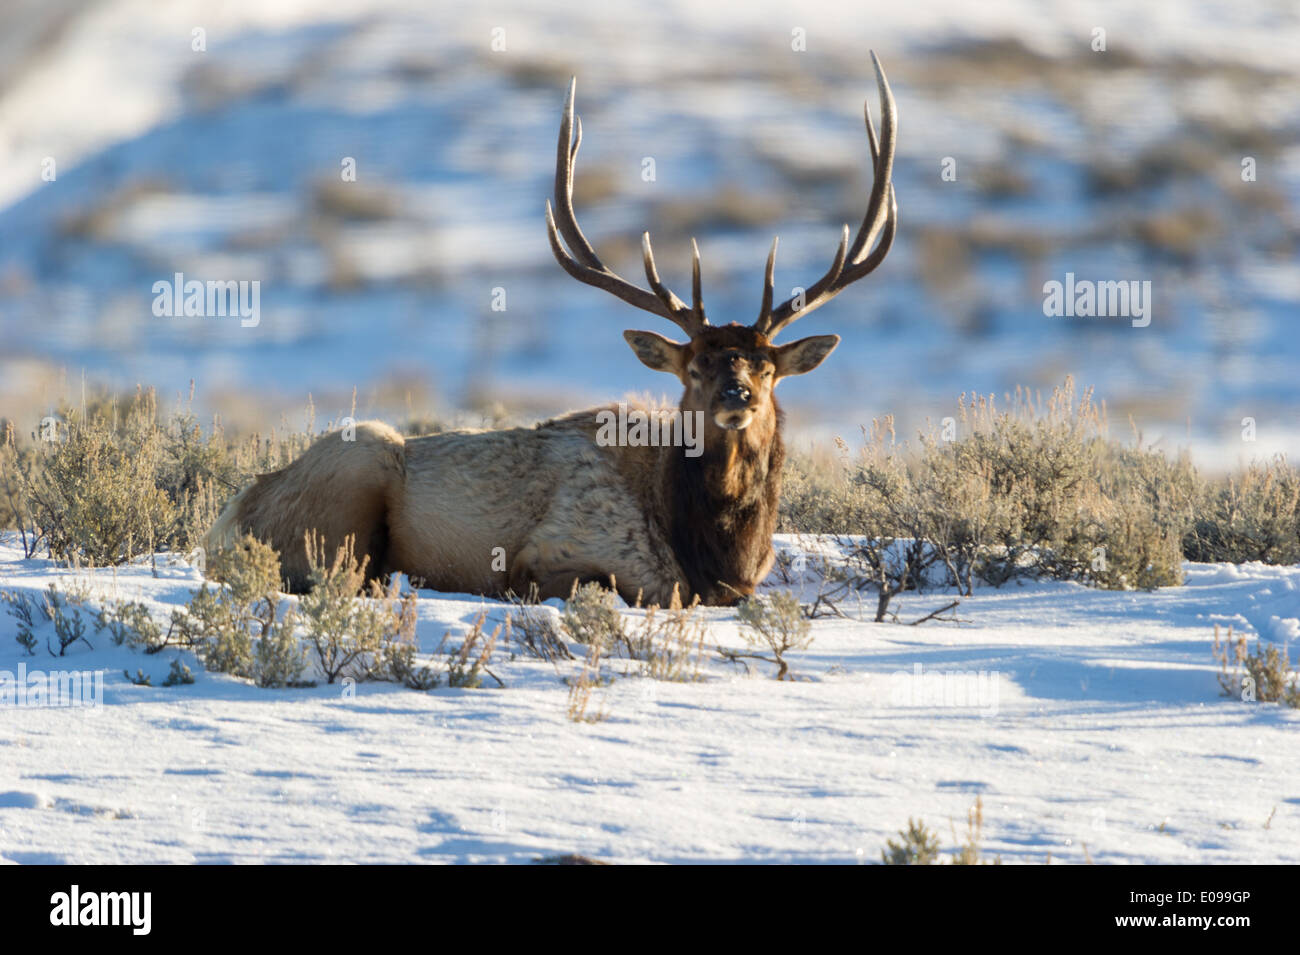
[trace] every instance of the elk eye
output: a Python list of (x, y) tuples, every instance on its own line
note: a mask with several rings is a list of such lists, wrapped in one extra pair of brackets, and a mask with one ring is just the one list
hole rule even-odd
[(701, 376), (699, 372), (696, 369), (692, 368), (688, 370), (688, 372), (690, 377), (698, 380)]

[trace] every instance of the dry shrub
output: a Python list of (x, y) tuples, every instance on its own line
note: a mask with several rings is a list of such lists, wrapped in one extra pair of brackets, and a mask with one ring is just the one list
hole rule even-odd
[(1226, 638), (1221, 642), (1219, 625), (1215, 624), (1212, 654), (1220, 668), (1217, 678), (1224, 696), (1238, 697), (1244, 701), (1278, 702), (1294, 708), (1300, 708), (1300, 674), (1291, 665), (1286, 649), (1271, 644), (1264, 648), (1257, 639), (1255, 652), (1249, 652), (1245, 635), (1239, 635), (1234, 639), (1232, 626), (1227, 629)]
[(1228, 561), (1233, 562), (1260, 561), (1271, 564), (1294, 564), (1300, 562), (1300, 475), (1283, 457), (1279, 456), (1267, 463), (1254, 462), (1241, 474), (1225, 478), (1206, 487), (1190, 530), (1185, 537), (1183, 547), (1188, 559), (1206, 562)]
[(891, 418), (874, 422), (856, 459), (843, 444), (838, 471), (802, 473), (793, 465), (792, 495), (783, 502), (782, 530), (837, 535), (849, 566), (841, 590), (872, 589), (878, 594), (877, 620), (885, 619), (890, 599), (905, 591), (938, 585), (970, 594), (976, 581), (999, 585), (1018, 576), (1070, 579), (1114, 589), (1149, 588), (1181, 583), (1182, 539), (1196, 508), (1198, 477), (1185, 457), (1172, 461), (1153, 449), (1124, 446), (1107, 438), (1104, 410), (1093, 404), (1089, 391), (1077, 397), (1069, 380), (1042, 406), (1020, 390), (1004, 412), (991, 399), (962, 397), (956, 418), (920, 436), (915, 448), (897, 441)]
[(555, 612), (549, 607), (541, 606), (538, 601), (538, 587), (533, 583), (527, 598), (511, 594), (508, 598), (512, 606), (506, 618), (517, 645), (525, 653), (538, 659), (553, 663), (558, 660), (571, 660), (573, 656), (563, 638), (563, 628)]
[(50, 582), (39, 598), (20, 591), (0, 591), (0, 601), (9, 604), (8, 611), (17, 621), (16, 640), (28, 655), (34, 655), (39, 644), (35, 632), (46, 622), (52, 622), (58, 648), (57, 653), (47, 637), (46, 646), (51, 656), (64, 656), (70, 646), (79, 641), (94, 649), (85, 636), (85, 622), (82, 613), (86, 600), (86, 594), (75, 589), (61, 591), (56, 583)]
[(23, 533), (25, 554), (29, 556), (35, 551), (27, 547), (26, 530), (31, 522), (25, 509), (26, 501), (20, 481), (20, 461), (22, 456), (19, 449), (15, 425), (12, 420), (4, 418), (0, 420), (0, 529), (16, 529)]
[(198, 545), (227, 498), (255, 474), (284, 466), (311, 442), (312, 434), (285, 428), (232, 440), (217, 422), (205, 431), (187, 404), (163, 417), (153, 391), (141, 389), (128, 398), (98, 397), (76, 406), (65, 404), (41, 421), (23, 441), (11, 421), (0, 439), (0, 526), (21, 531), (27, 557), (46, 549), (52, 559), (98, 566), (118, 564), (161, 550), (189, 553)]
[(159, 541), (170, 535), (177, 518), (177, 506), (154, 480), (167, 452), (156, 422), (156, 404), (151, 393), (141, 393), (120, 416), (115, 405), (111, 415), (82, 415), (75, 412), (63, 420), (45, 423), (36, 437), (36, 445), (17, 461), (21, 511), (31, 523), (31, 553), (43, 542), (53, 559), (100, 565), (120, 564), (141, 553), (152, 553)]
[(580, 584), (576, 583), (566, 603), (562, 618), (562, 626), (572, 639), (587, 646), (598, 644), (605, 653), (626, 640), (624, 618), (615, 605), (616, 595), (614, 591), (594, 582)]
[[(270, 547), (250, 536), (210, 556), (208, 573), (224, 585), (214, 589), (203, 583), (162, 644), (194, 647), (208, 669), (256, 680), (262, 686), (302, 686), (310, 651), (315, 668), (329, 684), (343, 677), (359, 681), (391, 681), (424, 691), (440, 684), (443, 674), (417, 662), (415, 594), (401, 592), (400, 577), (394, 577), (386, 586), (372, 581), (361, 598), (366, 579), (366, 560), (356, 558), (351, 537), (327, 559), (322, 539), (310, 533), (305, 539), (313, 588), (293, 609), (282, 606), (279, 558)], [(307, 644), (297, 636), (299, 626)]]
[(907, 830), (899, 830), (899, 840), (886, 839), (886, 849), (882, 851), (882, 863), (886, 865), (933, 865), (939, 860), (939, 844), (937, 834), (925, 827), (923, 821), (909, 819)]
[(701, 668), (708, 631), (707, 625), (700, 614), (698, 598), (689, 607), (683, 608), (675, 592), (674, 599), (668, 609), (652, 606), (647, 608), (640, 622), (625, 630), (617, 649), (631, 659), (640, 662), (639, 675), (651, 679), (673, 682), (695, 682), (703, 679)]
[(588, 646), (599, 646), (601, 656), (616, 655), (638, 662), (637, 675), (655, 679), (676, 682), (693, 682), (702, 679), (700, 667), (703, 657), (703, 646), (708, 634), (707, 625), (700, 614), (698, 598), (688, 607), (683, 607), (675, 589), (668, 609), (653, 605), (646, 608), (638, 621), (633, 622), (615, 607), (616, 593), (595, 583), (574, 586), (561, 619), (561, 627), (576, 641)]
[(212, 558), (208, 570), (226, 585), (212, 588), (205, 582), (184, 610), (176, 616), (164, 646), (174, 642), (195, 649), (207, 669), (253, 680), (263, 687), (300, 686), (307, 663), (304, 651), (294, 632), (298, 622), (294, 609), (283, 606), (279, 558), (271, 548), (250, 536)]
[[(940, 862), (940, 848), (937, 834), (927, 828), (921, 820), (909, 819), (907, 828), (898, 832), (899, 840), (886, 839), (886, 850), (882, 850), (882, 862), (886, 865), (932, 865)], [(982, 797), (978, 796), (967, 814), (967, 829), (964, 841), (959, 842), (954, 826), (953, 840), (956, 845), (951, 864), (956, 865), (1002, 865), (1001, 857), (986, 858), (981, 847), (983, 835), (983, 816)]]
[(785, 592), (776, 592), (769, 595), (751, 597), (738, 605), (737, 614), (741, 627), (741, 636), (751, 650), (744, 652), (718, 647), (718, 653), (729, 662), (740, 663), (753, 659), (777, 666), (776, 680), (793, 679), (785, 655), (791, 651), (805, 649), (812, 644), (811, 625), (795, 595)]
[[(354, 540), (350, 535), (328, 563), (323, 539), (311, 531), (305, 536), (311, 590), (300, 599), (299, 608), (308, 644), (314, 652), (317, 667), (328, 684), (343, 676), (359, 681), (389, 680), (422, 690), (437, 685), (437, 675), (427, 667), (416, 666), (416, 599), (414, 593), (401, 594), (399, 577), (392, 578), (386, 587), (377, 581), (367, 582), (367, 556), (357, 560)], [(368, 598), (358, 599), (358, 593), (368, 592)]]

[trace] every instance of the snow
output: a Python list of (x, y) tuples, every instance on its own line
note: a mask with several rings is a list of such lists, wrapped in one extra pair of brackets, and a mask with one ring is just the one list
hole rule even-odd
[[(909, 817), (924, 819), (950, 850), (977, 795), (984, 800), (985, 849), (1007, 862), (1190, 863), (1296, 863), (1300, 780), (1296, 711), (1220, 697), (1210, 650), (1214, 623), (1277, 640), (1300, 633), (1300, 567), (1186, 564), (1186, 584), (1152, 592), (1105, 592), (1057, 582), (979, 590), (956, 609), (961, 622), (873, 623), (845, 603), (850, 619), (818, 618), (811, 649), (791, 655), (798, 682), (776, 682), (769, 667), (749, 675), (713, 659), (699, 683), (667, 683), (626, 675), (594, 695), (607, 719), (589, 724), (568, 721), (565, 669), (498, 651), (491, 666), (506, 688), (410, 690), (386, 684), (269, 690), (202, 669), (190, 653), (168, 650), (152, 657), (112, 645), (106, 633), (70, 649), (65, 659), (21, 655), (12, 616), (0, 615), (0, 669), (104, 671), (101, 707), (0, 707), (0, 858), (15, 862), (519, 862), (571, 852), (616, 862), (871, 862)], [(164, 554), (115, 570), (75, 571), (23, 556), (16, 537), (0, 537), (0, 589), (37, 593), (52, 581), (146, 602), (161, 615), (186, 600), (200, 574)], [(420, 591), (418, 639), (429, 654), (449, 629), (455, 640), (482, 609), (499, 621), (505, 606), (479, 597)], [(739, 646), (734, 610), (707, 609), (711, 641)], [(900, 620), (914, 620), (953, 599), (937, 593), (900, 601)], [(178, 654), (196, 673), (193, 686), (159, 685)], [(132, 686), (121, 671), (151, 674), (155, 687)]]

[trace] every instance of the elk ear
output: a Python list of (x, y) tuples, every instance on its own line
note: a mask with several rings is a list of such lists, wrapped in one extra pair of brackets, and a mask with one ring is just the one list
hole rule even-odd
[(818, 367), (840, 342), (839, 335), (823, 335), (808, 337), (776, 348), (775, 362), (777, 378), (807, 373)]
[(651, 369), (680, 375), (683, 357), (687, 346), (670, 340), (656, 333), (648, 331), (628, 330), (622, 334), (642, 363)]

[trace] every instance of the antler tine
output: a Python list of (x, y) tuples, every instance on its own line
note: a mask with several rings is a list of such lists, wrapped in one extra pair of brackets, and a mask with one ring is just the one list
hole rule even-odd
[(574, 136), (575, 114), (576, 76), (571, 81), (566, 95), (557, 145), (557, 157), (554, 192), (558, 216), (558, 227), (566, 243), (573, 251), (574, 256), (585, 265), (599, 269), (604, 268), (577, 224), (573, 206), (573, 175), (574, 165), (581, 141), (581, 120), (576, 121), (576, 136)]
[(643, 232), (642, 241), (642, 248), (643, 262), (648, 283), (657, 296), (674, 315), (687, 310), (687, 306), (669, 289), (660, 281), (654, 259), (649, 232)]
[(855, 270), (860, 270), (862, 275), (866, 275), (875, 269), (884, 259), (893, 243), (897, 227), (897, 204), (892, 183), (888, 190), (889, 208), (883, 231), (875, 248), (864, 261), (854, 266)]
[(774, 264), (779, 242), (779, 236), (774, 236), (765, 267), (765, 278), (764, 289), (761, 302), (759, 317), (755, 324), (755, 328), (762, 331), (770, 321), (772, 309), (774, 290)]
[[(872, 162), (873, 176), (879, 157), (879, 147), (876, 132), (870, 114), (869, 100), (864, 100), (863, 108), (864, 114), (864, 123), (867, 131), (869, 148)], [(581, 128), (579, 122), (579, 139), (581, 134)]]
[[(869, 211), (855, 240), (849, 260), (852, 265), (858, 264), (875, 239), (892, 207), (886, 193), (892, 191), (892, 169), (895, 147), (895, 133), (897, 121), (896, 105), (886, 78), (878, 59), (873, 52), (872, 58), (877, 77), (881, 114), (881, 139), (878, 143), (870, 115), (869, 106), (864, 102), (864, 117), (873, 163), (873, 184), (868, 206)], [(869, 210), (874, 210), (876, 214), (872, 216)]]
[(691, 240), (692, 250), (692, 293), (693, 311), (696, 317), (702, 325), (707, 324), (703, 307), (700, 256), (698, 246), (693, 236)]
[(794, 296), (776, 309), (771, 308), (770, 298), (773, 284), (772, 265), (772, 255), (769, 256), (767, 280), (767, 286), (764, 293), (764, 310), (755, 328), (770, 338), (774, 336), (787, 325), (806, 312), (823, 304), (836, 294), (835, 284), (842, 275), (849, 248), (849, 227), (846, 223), (842, 228), (841, 240), (831, 266), (823, 277), (803, 292), (804, 305), (796, 308)]
[(761, 316), (755, 327), (770, 338), (790, 323), (829, 301), (850, 284), (873, 271), (888, 253), (896, 232), (897, 205), (892, 180), (897, 124), (897, 108), (885, 74), (876, 54), (872, 51), (871, 56), (876, 75), (881, 107), (881, 130), (879, 140), (871, 120), (869, 106), (864, 104), (864, 116), (873, 171), (873, 182), (866, 214), (851, 247), (848, 243), (848, 226), (844, 227), (843, 237), (832, 268), (805, 292), (802, 307), (796, 307), (794, 297)]
[(554, 256), (567, 273), (578, 280), (611, 293), (629, 304), (672, 321), (693, 337), (708, 322), (704, 317), (700, 293), (698, 249), (694, 250), (694, 308), (690, 308), (659, 281), (647, 232), (643, 238), (643, 254), (647, 277), (653, 290), (647, 291), (623, 279), (603, 264), (579, 227), (573, 207), (574, 166), (582, 135), (581, 121), (575, 115), (576, 77), (570, 83), (566, 98), (558, 138), (554, 191), (555, 209), (547, 200), (546, 213), (548, 237)]

